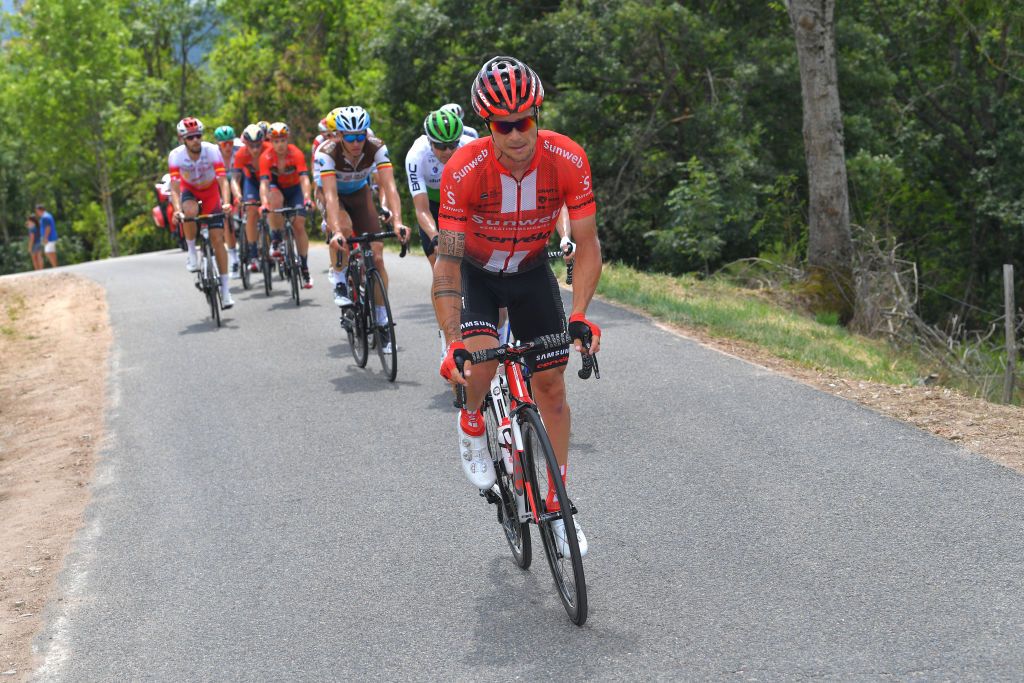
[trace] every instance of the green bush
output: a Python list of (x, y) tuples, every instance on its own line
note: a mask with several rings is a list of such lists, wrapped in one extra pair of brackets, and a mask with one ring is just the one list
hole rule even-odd
[(176, 246), (176, 241), (166, 229), (157, 228), (154, 224), (150, 215), (142, 214), (133, 219), (122, 228), (119, 237), (119, 246), (122, 254), (137, 254), (167, 249)]

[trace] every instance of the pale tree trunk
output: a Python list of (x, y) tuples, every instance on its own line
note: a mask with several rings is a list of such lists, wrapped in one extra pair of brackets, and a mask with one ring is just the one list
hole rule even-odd
[(795, 36), (799, 63), (803, 109), (803, 134), (809, 182), (809, 233), (807, 257), (813, 279), (820, 285), (821, 304), (839, 313), (847, 321), (852, 314), (853, 304), (851, 267), (853, 251), (850, 227), (848, 192), (841, 111), (838, 86), (834, 25), (835, 0), (787, 0), (787, 6)]
[(94, 146), (97, 174), (97, 187), (106, 218), (107, 232), (111, 257), (119, 257), (119, 250), (117, 240), (116, 218), (113, 205), (110, 175), (105, 153), (105, 144), (101, 136), (95, 140)]

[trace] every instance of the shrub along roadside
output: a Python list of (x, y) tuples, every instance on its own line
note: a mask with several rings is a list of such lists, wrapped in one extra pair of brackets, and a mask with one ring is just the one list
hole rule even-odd
[(677, 276), (642, 273), (624, 265), (605, 263), (597, 293), (603, 297), (641, 309), (659, 320), (684, 326), (700, 328), (712, 335), (756, 344), (776, 356), (808, 368), (849, 378), (896, 384), (913, 384), (928, 374), (913, 358), (899, 352), (883, 342), (850, 333), (846, 329), (779, 306), (754, 290), (747, 290), (715, 279), (701, 280), (689, 275)]

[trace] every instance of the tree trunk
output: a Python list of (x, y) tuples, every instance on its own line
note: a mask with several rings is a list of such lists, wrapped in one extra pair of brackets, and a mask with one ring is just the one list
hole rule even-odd
[(120, 256), (117, 240), (117, 234), (116, 221), (112, 198), (112, 193), (110, 175), (105, 155), (105, 144), (101, 136), (94, 142), (94, 151), (96, 160), (97, 176), (97, 184), (106, 219), (108, 240), (111, 258)]
[(838, 312), (844, 321), (849, 321), (854, 305), (851, 268), (853, 250), (850, 227), (847, 177), (837, 73), (834, 27), (835, 0), (787, 0), (787, 6), (795, 36), (799, 62), (803, 108), (803, 133), (809, 182), (809, 234), (807, 255), (815, 297), (819, 307)]

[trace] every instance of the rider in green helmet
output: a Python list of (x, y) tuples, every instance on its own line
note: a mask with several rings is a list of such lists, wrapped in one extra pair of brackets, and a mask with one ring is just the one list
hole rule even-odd
[(224, 125), (217, 128), (215, 132), (215, 138), (218, 143), (229, 141), (233, 141), (236, 137), (234, 129), (229, 125)]
[[(232, 174), (234, 156), (236, 152), (242, 145), (241, 141), (236, 138), (234, 128), (229, 125), (222, 125), (216, 129), (214, 135), (221, 154), (225, 168), (228, 174)], [(228, 250), (231, 277), (240, 277), (240, 264), (237, 245), (237, 238), (233, 229), (228, 229), (225, 236)]]
[(458, 142), (463, 133), (464, 123), (453, 112), (444, 110), (436, 110), (427, 115), (424, 122), (424, 131), (429, 140), (434, 143), (448, 144)]
[(438, 235), (437, 220), (440, 204), (440, 181), (444, 166), (459, 147), (473, 140), (465, 135), (463, 122), (454, 112), (442, 109), (428, 113), (423, 124), (424, 134), (414, 142), (406, 157), (406, 173), (419, 227), (421, 245), (432, 266), (435, 260), (434, 251)]

